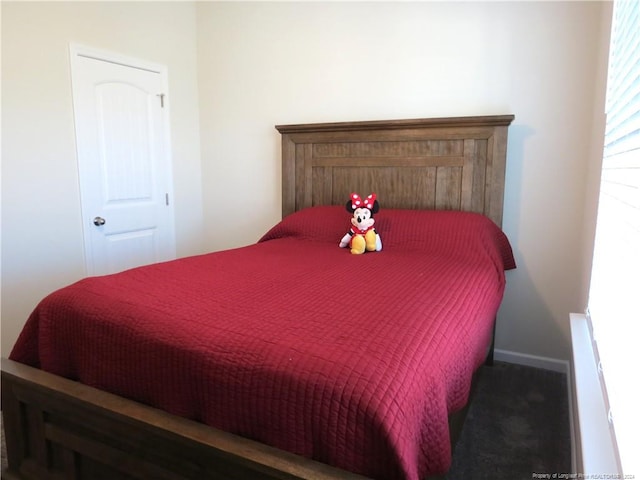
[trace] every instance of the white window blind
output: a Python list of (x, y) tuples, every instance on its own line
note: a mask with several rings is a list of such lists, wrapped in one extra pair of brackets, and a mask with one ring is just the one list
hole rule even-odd
[(622, 473), (640, 478), (639, 446), (640, 427), (638, 401), (640, 397), (640, 255), (640, 0), (615, 0), (614, 4), (607, 89), (605, 138), (595, 242), (588, 311), (601, 364), (603, 383), (612, 421), (612, 431), (617, 447)]

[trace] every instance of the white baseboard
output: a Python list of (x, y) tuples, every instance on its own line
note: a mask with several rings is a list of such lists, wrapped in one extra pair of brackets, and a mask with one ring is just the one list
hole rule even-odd
[(505, 350), (495, 349), (494, 354), (494, 359), (497, 361), (538, 368), (569, 374), (569, 363), (567, 360), (563, 360), (527, 354)]

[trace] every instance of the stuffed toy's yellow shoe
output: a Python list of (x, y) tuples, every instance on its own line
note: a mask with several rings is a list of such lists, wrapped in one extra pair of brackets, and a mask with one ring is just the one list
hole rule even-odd
[[(351, 254), (360, 254), (364, 253), (366, 245), (365, 237), (361, 235), (357, 234), (352, 237), (351, 244)], [(374, 245), (375, 243), (375, 238), (374, 239)], [(374, 236), (375, 237), (375, 233)]]
[(365, 235), (366, 250), (371, 252), (376, 250), (376, 234), (375, 230), (369, 230)]

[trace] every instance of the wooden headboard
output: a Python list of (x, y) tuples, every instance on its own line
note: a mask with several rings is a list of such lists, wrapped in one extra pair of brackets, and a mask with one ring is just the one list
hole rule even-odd
[(365, 195), (375, 191), (382, 208), (438, 209), (462, 210), (483, 213), (501, 227), (502, 218), (507, 138), (507, 129), (515, 117), (511, 115), (444, 118), (284, 125), (275, 126), (282, 136), (282, 217), (304, 208), (319, 205), (344, 205), (353, 191)]

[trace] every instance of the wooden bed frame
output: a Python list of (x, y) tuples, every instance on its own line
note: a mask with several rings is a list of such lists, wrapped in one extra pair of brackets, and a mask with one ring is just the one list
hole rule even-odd
[[(2, 405), (9, 469), (1, 475), (8, 479), (199, 479), (357, 479), (362, 477), (170, 414), (6, 359), (2, 359)], [(508, 127), (514, 116), (506, 115), (477, 117), (288, 125), (276, 127), (282, 136), (282, 216), (312, 205), (342, 205), (353, 190), (364, 195), (376, 191), (382, 208), (458, 209), (483, 213), (501, 226)], [(461, 429), (465, 410), (451, 416), (452, 444)]]

